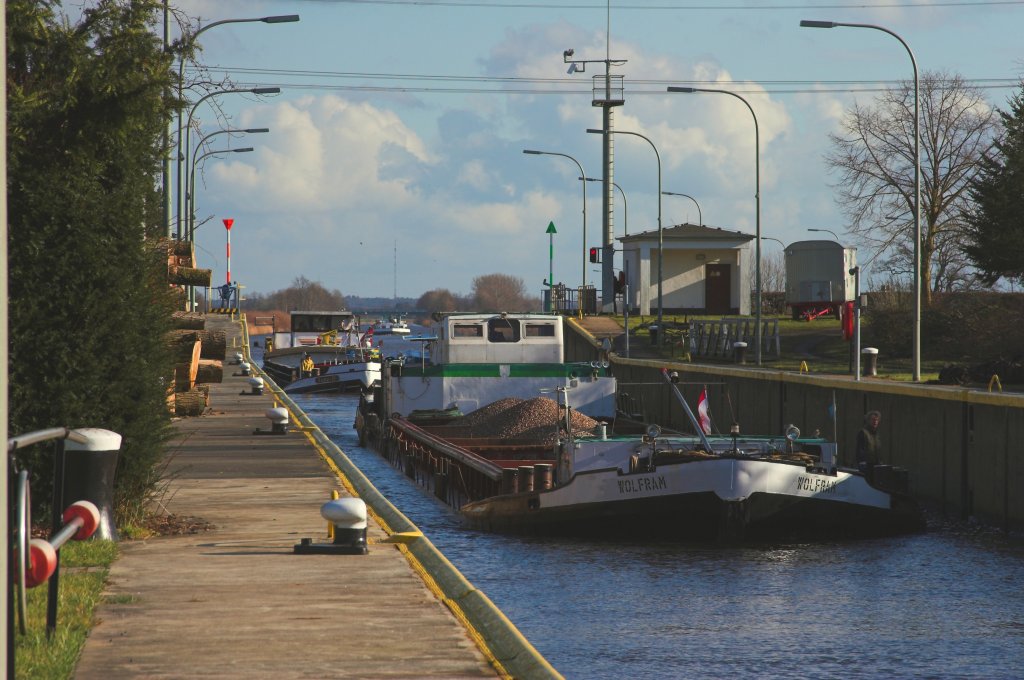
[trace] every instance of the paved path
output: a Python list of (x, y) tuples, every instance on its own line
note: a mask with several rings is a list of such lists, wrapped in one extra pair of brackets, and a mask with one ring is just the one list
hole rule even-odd
[[(226, 364), (224, 382), (211, 387), (211, 406), (204, 416), (177, 420), (167, 479), (171, 480), (160, 502), (170, 514), (204, 519), (216, 528), (197, 534), (121, 542), (122, 553), (111, 569), (105, 603), (97, 611), (98, 624), (89, 637), (75, 675), (78, 679), (155, 678), (477, 678), (498, 676), (452, 613), (430, 592), (395, 545), (378, 543), (387, 536), (372, 520), (369, 531), (370, 551), (366, 556), (293, 554), (293, 547), (303, 536), (326, 542), (326, 524), (318, 512), (333, 490), (345, 491), (302, 433), (261, 436), (253, 432), (271, 428), (263, 413), (273, 405), (270, 396), (252, 396), (237, 367)], [(207, 323), (229, 331), (228, 356), (238, 326), (221, 319)]]

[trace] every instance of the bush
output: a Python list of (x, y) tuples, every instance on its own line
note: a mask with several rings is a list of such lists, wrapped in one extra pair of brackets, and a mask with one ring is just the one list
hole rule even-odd
[[(921, 327), (921, 357), (932, 360), (955, 359), (976, 362), (1000, 359), (1018, 361), (1024, 358), (1024, 345), (1021, 341), (1020, 319), (1024, 317), (1024, 295), (992, 292), (959, 292), (934, 295), (931, 306), (922, 310)], [(907, 292), (882, 292), (871, 296), (870, 305), (864, 312), (864, 344), (882, 347), (891, 356), (908, 357), (912, 356), (912, 295)]]

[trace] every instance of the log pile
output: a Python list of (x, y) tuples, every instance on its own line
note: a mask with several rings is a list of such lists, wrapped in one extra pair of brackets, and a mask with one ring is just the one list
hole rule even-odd
[(210, 287), (212, 279), (212, 270), (208, 269), (201, 269), (190, 267), (174, 265), (169, 265), (168, 272), (168, 281), (173, 284), (197, 287)]
[(170, 332), (168, 339), (172, 347), (176, 347), (198, 341), (202, 344), (201, 358), (219, 360), (223, 361), (226, 357), (226, 333), (222, 331), (216, 331), (181, 329), (175, 329)]
[[(226, 333), (222, 331), (209, 331), (204, 328), (178, 328), (168, 332), (167, 339), (175, 357), (174, 380), (168, 391), (168, 405), (175, 416), (188, 417), (201, 415), (209, 405), (210, 383), (218, 383), (223, 381), (226, 352)], [(175, 320), (187, 325), (198, 325), (198, 320), (202, 320), (205, 326), (205, 316), (178, 313)]]
[(177, 311), (172, 314), (172, 326), (177, 329), (202, 330), (205, 328), (206, 319), (205, 314), (195, 312)]

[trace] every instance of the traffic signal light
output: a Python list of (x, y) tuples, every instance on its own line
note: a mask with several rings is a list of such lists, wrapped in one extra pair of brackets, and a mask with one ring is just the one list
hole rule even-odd
[(596, 247), (591, 247), (589, 250), (590, 262), (595, 263), (600, 262), (599, 255), (599, 249)]

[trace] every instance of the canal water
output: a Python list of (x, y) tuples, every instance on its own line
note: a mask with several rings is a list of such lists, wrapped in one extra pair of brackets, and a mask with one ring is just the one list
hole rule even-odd
[(349, 395), (297, 395), (295, 401), (368, 477), (421, 530), (476, 587), (484, 591), (553, 666), (567, 678), (1024, 678), (1024, 540), (990, 529), (933, 520), (926, 534), (850, 542), (772, 545), (728, 548), (652, 542), (608, 542), (505, 536), (464, 529), (454, 511), (417, 486), (371, 450), (360, 448), (353, 425), (357, 397)]

